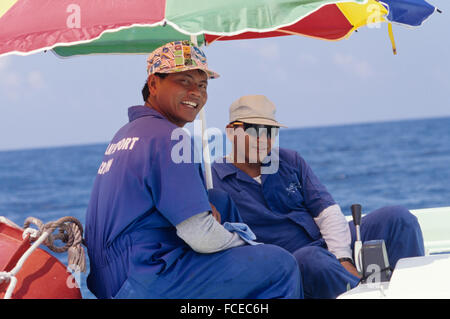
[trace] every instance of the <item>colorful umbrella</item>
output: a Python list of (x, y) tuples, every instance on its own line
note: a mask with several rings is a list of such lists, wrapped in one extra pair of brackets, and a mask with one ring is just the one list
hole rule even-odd
[[(358, 28), (370, 23), (388, 20), (408, 24), (410, 20), (418, 21), (431, 14), (435, 9), (423, 0), (353, 0), (341, 1), (319, 0), (233, 0), (221, 1), (199, 0), (143, 0), (127, 1), (105, 0), (0, 0), (0, 55), (13, 53), (23, 55), (55, 48), (56, 53), (63, 56), (98, 53), (146, 53), (170, 40), (189, 39), (192, 35), (197, 36), (198, 45), (211, 43), (217, 40), (244, 39), (297, 34), (328, 40), (337, 40), (346, 38)], [(425, 12), (421, 11), (426, 6)]]

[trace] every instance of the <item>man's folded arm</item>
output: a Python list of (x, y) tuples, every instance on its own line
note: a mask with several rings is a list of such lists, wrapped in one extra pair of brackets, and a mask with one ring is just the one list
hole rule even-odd
[(227, 231), (220, 223), (218, 223), (211, 213), (207, 211), (193, 216), (176, 225), (177, 235), (181, 238), (195, 251), (199, 253), (212, 253), (243, 245), (246, 244), (237, 233)]

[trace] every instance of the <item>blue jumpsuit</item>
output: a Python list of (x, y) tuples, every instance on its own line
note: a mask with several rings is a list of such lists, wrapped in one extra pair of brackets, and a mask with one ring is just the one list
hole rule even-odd
[[(272, 160), (278, 160), (278, 170), (273, 174), (262, 174), (260, 184), (232, 164), (225, 161), (214, 163), (212, 167), (213, 182), (214, 188), (228, 192), (237, 206), (244, 221), (255, 233), (257, 241), (282, 246), (296, 257), (302, 277), (305, 298), (334, 298), (346, 291), (348, 283), (353, 288), (359, 283), (359, 279), (346, 271), (334, 255), (327, 250), (326, 244), (314, 219), (325, 209), (335, 203), (325, 186), (320, 182), (304, 159), (295, 151), (281, 148), (272, 153)], [(403, 207), (396, 206), (382, 208), (363, 217), (361, 223), (361, 234), (363, 241), (375, 239), (385, 239), (390, 265), (394, 267), (399, 258), (424, 255), (424, 248), (422, 234), (416, 217)], [(352, 250), (355, 240), (355, 232), (353, 223), (349, 223), (352, 236)]]
[(177, 235), (175, 225), (199, 213), (211, 210), (210, 202), (221, 212), (222, 222), (240, 222), (239, 213), (227, 194), (218, 190), (207, 193), (200, 164), (196, 163), (175, 163), (170, 154), (177, 141), (171, 139), (171, 133), (176, 127), (155, 110), (145, 106), (134, 106), (129, 109), (129, 122), (118, 131), (107, 148), (95, 180), (86, 216), (85, 234), (90, 262), (90, 273), (87, 279), (88, 288), (99, 298), (249, 298), (302, 298), (301, 279), (295, 258), (285, 250), (275, 245), (246, 245), (211, 254), (201, 254), (194, 251)]

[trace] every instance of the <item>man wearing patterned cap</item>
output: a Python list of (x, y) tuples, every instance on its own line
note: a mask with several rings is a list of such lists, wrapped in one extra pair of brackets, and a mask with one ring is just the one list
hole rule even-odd
[(133, 106), (128, 109), (129, 122), (118, 131), (108, 146), (94, 184), (86, 217), (86, 239), (90, 261), (90, 273), (87, 280), (88, 288), (99, 298), (299, 298), (303, 296), (299, 271), (294, 257), (278, 246), (257, 244), (251, 230), (245, 227), (233, 202), (224, 192), (206, 190), (200, 164), (194, 161), (177, 163), (171, 158), (171, 152), (177, 141), (171, 139), (172, 131), (193, 120), (206, 102), (208, 79), (217, 78), (217, 74), (209, 70), (204, 53), (188, 41), (177, 41), (166, 44), (152, 52), (147, 61), (148, 79), (143, 90), (145, 105)]

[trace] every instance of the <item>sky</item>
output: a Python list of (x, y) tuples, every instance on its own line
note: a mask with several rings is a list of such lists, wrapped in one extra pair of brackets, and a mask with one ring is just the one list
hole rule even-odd
[[(432, 15), (421, 27), (415, 28), (393, 25), (398, 54), (393, 55), (386, 23), (377, 28), (362, 28), (346, 40), (331, 42), (298, 36), (288, 36), (268, 39), (216, 42), (204, 48), (210, 68), (222, 76), (209, 82), (206, 108), (207, 126), (223, 129), (227, 123), (229, 105), (240, 96), (250, 94), (264, 94), (277, 105), (277, 120), (291, 128), (296, 128), (450, 116), (450, 0), (428, 0), (444, 12)], [(25, 56), (0, 56), (0, 150), (6, 150), (100, 143), (108, 143), (116, 131), (127, 122), (127, 107), (142, 104), (141, 89), (146, 79), (146, 55), (102, 55), (66, 58), (60, 58), (51, 52)]]

